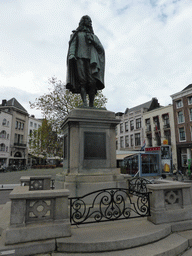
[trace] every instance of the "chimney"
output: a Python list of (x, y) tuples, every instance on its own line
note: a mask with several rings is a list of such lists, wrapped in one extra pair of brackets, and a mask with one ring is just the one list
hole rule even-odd
[(6, 106), (7, 104), (7, 100), (5, 99), (3, 100), (2, 101), (2, 106)]

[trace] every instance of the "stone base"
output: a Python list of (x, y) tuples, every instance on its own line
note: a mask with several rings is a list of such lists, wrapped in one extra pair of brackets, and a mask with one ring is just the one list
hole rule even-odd
[(84, 196), (84, 195), (92, 192), (97, 190), (109, 188), (127, 188), (127, 184), (126, 181), (123, 176), (114, 172), (114, 174), (102, 174), (98, 175), (94, 174), (90, 175), (84, 175), (80, 174), (76, 175), (71, 175), (65, 176), (64, 188), (69, 190), (70, 192), (70, 197)]
[(5, 230), (2, 235), (4, 237), (5, 241), (5, 245), (17, 244), (19, 243), (37, 241), (41, 240), (57, 238), (62, 237), (67, 237), (71, 236), (71, 226), (68, 220), (64, 220), (61, 222), (55, 222), (57, 221), (52, 222), (31, 224), (27, 225), (24, 227), (15, 227), (17, 228), (10, 227)]
[(147, 219), (155, 224), (171, 223), (174, 222), (190, 220), (192, 219), (192, 207), (187, 207), (185, 208), (180, 209), (166, 210), (160, 211), (156, 211), (152, 209), (151, 210), (151, 216), (147, 217), (149, 218)]

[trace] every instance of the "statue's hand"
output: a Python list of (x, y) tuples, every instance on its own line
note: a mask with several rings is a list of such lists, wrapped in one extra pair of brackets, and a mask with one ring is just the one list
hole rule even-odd
[(69, 55), (69, 60), (76, 60), (76, 59), (75, 55)]

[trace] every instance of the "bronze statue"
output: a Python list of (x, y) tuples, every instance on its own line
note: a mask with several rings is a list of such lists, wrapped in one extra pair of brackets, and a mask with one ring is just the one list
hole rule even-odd
[(105, 58), (105, 54), (104, 49), (98, 38), (93, 31), (91, 18), (87, 15), (82, 17), (79, 23), (79, 27), (75, 30), (74, 30), (69, 42), (69, 46), (67, 60), (67, 79), (66, 88), (70, 90), (73, 93), (80, 93), (83, 101), (84, 106), (87, 106), (86, 95), (87, 93), (89, 96), (89, 106), (92, 107), (94, 106), (94, 100), (97, 90), (102, 90), (104, 87), (104, 80)]

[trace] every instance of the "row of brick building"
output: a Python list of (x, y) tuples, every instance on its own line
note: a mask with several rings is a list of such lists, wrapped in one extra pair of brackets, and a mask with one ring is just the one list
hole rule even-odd
[(124, 113), (120, 112), (116, 113), (116, 118), (120, 119), (120, 122), (116, 129), (116, 150), (127, 151), (156, 150), (160, 150), (162, 146), (166, 145), (170, 147), (171, 154), (172, 168), (182, 169), (183, 168), (187, 168), (190, 163), (192, 157), (191, 153), (192, 147), (192, 84), (190, 84), (180, 92), (171, 95), (172, 103), (167, 106), (161, 106), (156, 98), (153, 98), (148, 102), (129, 109), (127, 108)]

